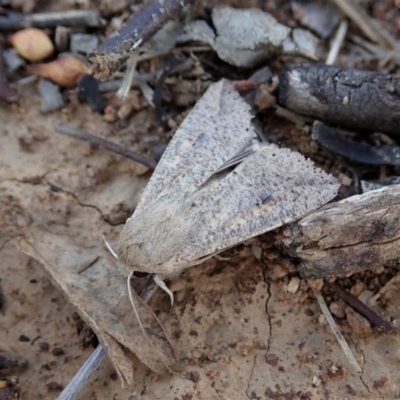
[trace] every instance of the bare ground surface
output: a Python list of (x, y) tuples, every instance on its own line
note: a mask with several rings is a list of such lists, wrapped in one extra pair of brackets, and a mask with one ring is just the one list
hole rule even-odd
[[(177, 302), (171, 310), (166, 294), (157, 293), (150, 303), (168, 332), (180, 360), (174, 374), (155, 375), (137, 360), (134, 371), (134, 386), (123, 389), (110, 362), (105, 360), (80, 395), (79, 399), (140, 399), (338, 399), (349, 398), (387, 399), (400, 397), (399, 358), (399, 338), (397, 334), (386, 335), (374, 328), (366, 328), (364, 332), (350, 327), (345, 320), (340, 327), (362, 367), (361, 375), (353, 372), (341, 349), (335, 340), (305, 282), (294, 295), (285, 290), (293, 274), (293, 264), (273, 247), (267, 234), (226, 253), (224, 261), (215, 259), (188, 270), (169, 284)], [(40, 101), (35, 84), (22, 87), (20, 105), (0, 108), (0, 233), (1, 289), (4, 302), (0, 317), (1, 341), (0, 350), (14, 356), (25, 357), (29, 363), (28, 368), (18, 372), (22, 399), (55, 399), (93, 350), (89, 330), (47, 275), (41, 265), (18, 250), (16, 243), (24, 227), (44, 230), (40, 251), (48, 248), (47, 257), (55, 262), (62, 253), (55, 240), (46, 242), (48, 237), (62, 238), (82, 254), (82, 267), (96, 254), (105, 263), (115, 263), (103, 246), (102, 234), (115, 246), (124, 221), (134, 209), (139, 191), (144, 187), (150, 175), (132, 161), (55, 133), (54, 124), (65, 121), (139, 151), (150, 140), (166, 140), (157, 133), (154, 113), (148, 108), (136, 114), (130, 122), (134, 129), (115, 130), (85, 105), (71, 106), (61, 112), (44, 115), (39, 112)], [(394, 284), (374, 310), (386, 319), (400, 319), (399, 284)], [(314, 145), (307, 139), (295, 146), (307, 154)], [(376, 274), (375, 288), (389, 279), (383, 270)], [(253, 256), (258, 245), (263, 249), (261, 260)], [(278, 133), (277, 125), (269, 127), (271, 133)], [(64, 268), (79, 268), (66, 262)]]
[[(171, 336), (180, 360), (180, 372), (174, 375), (155, 376), (139, 363), (135, 369), (135, 387), (123, 390), (109, 361), (104, 362), (79, 398), (86, 399), (126, 398), (133, 393), (139, 398), (149, 399), (274, 398), (394, 398), (400, 389), (400, 382), (397, 372), (399, 340), (397, 335), (387, 335), (371, 330), (364, 334), (357, 334), (347, 327), (343, 329), (364, 371), (359, 375), (353, 372), (326, 324), (319, 322), (320, 311), (316, 302), (301, 290), (294, 295), (284, 292), (289, 278), (278, 279), (281, 266), (288, 263), (268, 242), (268, 238), (263, 237), (230, 252), (226, 261), (213, 260), (191, 269), (170, 283), (178, 302), (170, 311), (167, 296), (159, 293), (151, 303)], [(19, 375), (23, 398), (55, 398), (59, 387), (65, 386), (94, 348), (83, 346), (84, 339), (78, 332), (84, 324), (53, 285), (39, 264), (18, 251), (14, 240), (23, 221), (29, 226), (45, 227), (52, 235), (66, 235), (77, 247), (96, 252), (108, 262), (114, 263), (102, 245), (102, 233), (115, 245), (122, 224), (113, 225), (106, 221), (122, 221), (133, 207), (135, 196), (147, 179), (135, 177), (133, 162), (56, 134), (53, 127), (60, 120), (79, 122), (81, 126), (109, 137), (109, 128), (83, 107), (64, 113), (43, 116), (38, 111), (38, 99), (33, 87), (26, 87), (22, 106), (11, 110), (1, 109), (1, 215), (2, 223), (1, 248), (2, 271), (1, 284), (5, 303), (1, 318), (2, 350), (28, 358), (29, 366)], [(385, 317), (399, 318), (398, 288), (394, 285), (384, 308), (376, 310)], [(254, 244), (264, 248), (261, 261), (256, 259), (250, 249)], [(48, 253), (58, 252), (49, 243)], [(47, 248), (44, 238), (41, 249)], [(29, 340), (20, 341), (23, 334)], [(86, 262), (83, 251), (82, 263)]]

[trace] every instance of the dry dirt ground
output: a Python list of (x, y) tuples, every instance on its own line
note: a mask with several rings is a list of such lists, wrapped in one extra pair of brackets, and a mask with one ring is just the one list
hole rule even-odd
[[(135, 386), (123, 390), (109, 361), (104, 361), (81, 394), (79, 399), (126, 399), (134, 392), (134, 398), (152, 399), (331, 398), (397, 398), (400, 394), (400, 379), (397, 373), (399, 356), (399, 339), (397, 335), (386, 335), (374, 329), (359, 335), (342, 326), (363, 370), (361, 374), (354, 373), (328, 327), (320, 317), (321, 312), (315, 300), (307, 296), (305, 289), (291, 295), (284, 290), (290, 278), (279, 279), (281, 269), (290, 264), (268, 242), (266, 236), (231, 251), (227, 260), (213, 260), (191, 269), (169, 284), (176, 295), (176, 305), (169, 310), (167, 295), (158, 292), (152, 303), (171, 338), (180, 359), (180, 373), (158, 376), (144, 368), (138, 361), (134, 373)], [(43, 227), (50, 234), (66, 238), (82, 251), (83, 263), (85, 250), (97, 252), (107, 263), (114, 263), (103, 247), (101, 234), (115, 245), (123, 221), (134, 207), (136, 193), (145, 185), (148, 176), (137, 177), (137, 166), (131, 161), (55, 133), (54, 126), (59, 121), (71, 122), (105, 137), (113, 138), (109, 126), (83, 106), (68, 109), (63, 112), (43, 116), (38, 110), (40, 101), (34, 84), (23, 88), (21, 105), (0, 109), (1, 131), (0, 187), (1, 201), (1, 287), (4, 300), (1, 317), (1, 350), (15, 356), (25, 357), (30, 363), (26, 369), (18, 372), (22, 398), (54, 399), (94, 349), (90, 345), (84, 348), (83, 324), (72, 307), (52, 283), (40, 264), (19, 251), (14, 244), (22, 226)], [(399, 288), (393, 285), (386, 307), (377, 309), (385, 318), (399, 318)], [(59, 249), (47, 241), (44, 234), (40, 247), (46, 257), (56, 261)], [(150, 110), (135, 118), (143, 123), (153, 117)], [(126, 132), (116, 139), (121, 143), (129, 144), (130, 133)], [(264, 248), (261, 260), (254, 258), (254, 246)]]
[[(188, 270), (169, 284), (177, 303), (170, 309), (168, 296), (158, 292), (150, 303), (169, 334), (179, 358), (178, 373), (157, 376), (137, 361), (134, 370), (134, 386), (123, 389), (111, 362), (105, 359), (77, 399), (180, 399), (383, 399), (400, 398), (400, 377), (398, 373), (400, 344), (398, 334), (387, 335), (375, 328), (357, 333), (344, 322), (340, 326), (362, 368), (361, 374), (353, 371), (321, 314), (320, 308), (303, 281), (297, 293), (291, 294), (286, 290), (291, 277), (292, 263), (273, 247), (266, 234), (230, 251), (224, 259), (215, 259)], [(55, 133), (54, 126), (60, 122), (67, 122), (139, 151), (143, 143), (160, 140), (153, 110), (144, 109), (133, 117), (128, 128), (117, 130), (84, 105), (71, 105), (62, 111), (49, 114), (40, 114), (40, 99), (35, 83), (21, 87), (20, 105), (0, 107), (0, 256), (1, 280), (0, 349), (4, 354), (26, 358), (29, 364), (25, 369), (7, 372), (2, 375), (18, 375), (22, 399), (55, 399), (95, 348), (88, 328), (51, 280), (41, 264), (21, 252), (16, 245), (26, 228), (43, 230), (43, 236), (36, 236), (41, 254), (53, 263), (66, 261), (60, 243), (69, 243), (71, 251), (82, 252), (82, 265), (95, 253), (106, 265), (114, 262), (103, 246), (102, 234), (114, 247), (124, 222), (134, 208), (138, 195), (150, 176), (138, 164), (98, 148)], [(400, 320), (399, 284), (394, 284), (386, 294), (384, 306), (379, 304), (375, 309), (384, 319)], [(69, 261), (59, 268), (79, 268)], [(255, 257), (260, 247), (262, 258)]]

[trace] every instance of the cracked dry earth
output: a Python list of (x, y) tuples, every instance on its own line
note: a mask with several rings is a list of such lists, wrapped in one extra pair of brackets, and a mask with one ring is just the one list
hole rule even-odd
[[(134, 372), (134, 387), (122, 389), (111, 364), (107, 359), (93, 375), (88, 385), (79, 395), (79, 399), (126, 399), (133, 394), (133, 399), (345, 399), (384, 399), (400, 397), (400, 377), (398, 373), (399, 339), (397, 335), (385, 335), (375, 329), (363, 335), (353, 333), (346, 325), (341, 326), (363, 370), (361, 374), (354, 373), (333, 335), (321, 318), (318, 304), (304, 292), (289, 294), (285, 290), (289, 277), (277, 278), (275, 272), (280, 263), (288, 263), (269, 243), (265, 235), (230, 251), (223, 260), (213, 259), (199, 266), (191, 268), (169, 284), (175, 295), (176, 305), (170, 310), (167, 294), (157, 293), (150, 303), (164, 325), (180, 358), (179, 373), (157, 376), (137, 361)], [(54, 399), (94, 349), (83, 346), (80, 334), (82, 323), (75, 311), (49, 279), (40, 264), (20, 252), (15, 245), (16, 239), (28, 228), (40, 228), (57, 238), (60, 246), (65, 238), (84, 254), (87, 250), (98, 255), (107, 263), (114, 263), (103, 247), (101, 234), (114, 246), (123, 223), (133, 209), (139, 192), (145, 185), (150, 174), (142, 175), (143, 170), (133, 162), (54, 132), (54, 125), (61, 120), (138, 150), (143, 141), (157, 139), (154, 116), (148, 109), (139, 113), (129, 125), (137, 128), (116, 132), (84, 106), (72, 107), (64, 112), (45, 115), (39, 114), (39, 100), (34, 87), (24, 87), (21, 106), (13, 108), (0, 108), (0, 150), (1, 284), (4, 300), (1, 316), (1, 351), (29, 359), (29, 367), (18, 373), (22, 399)], [(391, 290), (391, 300), (386, 307), (377, 310), (385, 319), (399, 314), (400, 298), (397, 294), (399, 288), (394, 285)], [(254, 245), (264, 248), (261, 260), (255, 258), (252, 249)], [(49, 253), (56, 253), (58, 249), (49, 243)], [(28, 341), (20, 341), (21, 335), (27, 336)]]

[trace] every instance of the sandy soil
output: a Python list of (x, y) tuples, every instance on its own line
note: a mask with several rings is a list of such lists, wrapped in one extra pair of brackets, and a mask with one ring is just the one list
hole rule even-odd
[[(318, 304), (303, 280), (297, 293), (290, 294), (286, 288), (295, 274), (292, 262), (274, 248), (269, 235), (264, 235), (227, 252), (223, 260), (214, 259), (188, 270), (169, 284), (177, 303), (170, 309), (167, 294), (157, 293), (149, 303), (168, 332), (180, 360), (175, 374), (156, 375), (136, 360), (133, 386), (123, 389), (110, 360), (105, 360), (79, 395), (79, 399), (291, 399), (383, 399), (400, 397), (400, 379), (398, 369), (400, 344), (398, 335), (385, 335), (376, 328), (360, 328), (362, 323), (349, 326), (345, 319), (338, 322), (362, 368), (360, 375), (353, 371), (321, 314)], [(129, 129), (117, 129), (85, 106), (73, 103), (62, 111), (44, 115), (39, 111), (40, 99), (34, 83), (21, 88), (21, 103), (17, 105), (0, 107), (0, 210), (1, 310), (0, 321), (2, 354), (27, 358), (27, 368), (5, 371), (2, 376), (18, 376), (22, 399), (55, 399), (98, 344), (89, 328), (54, 284), (40, 263), (22, 253), (15, 245), (26, 227), (44, 229), (40, 248), (50, 260), (56, 260), (62, 251), (53, 241), (46, 242), (48, 234), (70, 242), (72, 248), (82, 250), (82, 263), (87, 262), (86, 254), (99, 254), (103, 263), (113, 263), (102, 242), (102, 234), (115, 246), (123, 223), (133, 210), (140, 192), (151, 174), (134, 162), (54, 132), (54, 125), (60, 122), (67, 122), (139, 151), (152, 141), (165, 142), (166, 138), (159, 129), (153, 111), (146, 108), (131, 118)], [(385, 319), (400, 320), (399, 284), (395, 283), (375, 309)], [(377, 270), (375, 280), (383, 284), (391, 277), (383, 270)], [(314, 148), (307, 139), (297, 147)], [(66, 263), (63, 268), (77, 268)], [(279, 128), (270, 126), (272, 134)], [(263, 255), (256, 258), (260, 247)]]

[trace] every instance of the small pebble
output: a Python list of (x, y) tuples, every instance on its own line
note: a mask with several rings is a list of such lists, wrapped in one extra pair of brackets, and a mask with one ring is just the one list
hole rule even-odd
[(81, 53), (86, 54), (92, 51), (97, 48), (99, 44), (99, 40), (97, 35), (78, 33), (70, 35), (70, 49), (72, 53)]
[(65, 103), (63, 98), (61, 94), (59, 86), (50, 81), (46, 79), (40, 78), (38, 85), (39, 94), (40, 92), (42, 102), (40, 110), (43, 112), (47, 112), (57, 110), (63, 108)]
[(338, 318), (343, 319), (345, 316), (345, 312), (344, 307), (345, 309), (345, 305), (344, 301), (338, 300), (340, 301), (335, 301), (330, 304), (329, 308), (332, 314)]
[(46, 352), (48, 351), (50, 347), (48, 343), (46, 342), (40, 342), (39, 345), (39, 350), (42, 352)]
[(58, 356), (64, 355), (64, 350), (60, 348), (56, 347), (55, 349), (54, 347), (51, 353), (53, 354), (51, 355)]
[(47, 382), (46, 387), (47, 387), (49, 391), (61, 391), (63, 388), (63, 386), (56, 382), (53, 381), (48, 383)]
[(124, 103), (119, 109), (117, 113), (119, 119), (123, 120), (128, 118), (131, 114), (133, 110), (133, 108), (131, 104), (129, 103)]
[(300, 278), (298, 277), (293, 277), (288, 284), (287, 283), (286, 290), (287, 292), (292, 294), (296, 293), (300, 285)]
[(246, 356), (249, 354), (253, 347), (253, 340), (252, 342), (249, 338), (246, 342), (238, 342), (236, 345), (236, 352), (242, 356)]
[(251, 248), (252, 252), (254, 256), (257, 260), (260, 260), (262, 255), (262, 248), (260, 246), (254, 245)]
[(345, 309), (346, 314), (347, 318), (347, 322), (354, 332), (360, 334), (367, 333), (371, 332), (371, 326), (368, 320), (348, 306)]
[(2, 56), (3, 54), (3, 59), (5, 63), (7, 70), (8, 73), (13, 73), (26, 64), (26, 62), (23, 58), (19, 56), (14, 48), (9, 48), (11, 49), (4, 50)]

